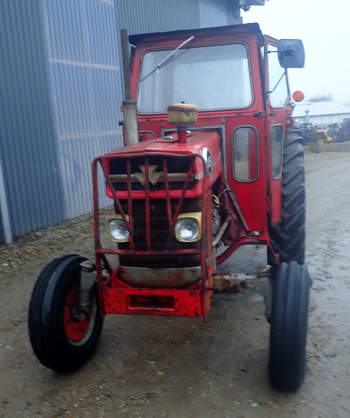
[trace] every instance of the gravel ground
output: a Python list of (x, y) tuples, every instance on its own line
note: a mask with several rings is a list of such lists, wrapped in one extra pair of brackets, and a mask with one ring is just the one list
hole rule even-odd
[[(311, 299), (307, 359), (307, 374), (304, 384), (297, 394), (282, 394), (270, 389), (267, 382), (267, 360), (269, 327), (265, 320), (263, 299), (255, 288), (243, 294), (215, 296), (207, 324), (195, 319), (116, 316), (107, 317), (101, 341), (96, 354), (89, 363), (76, 373), (63, 375), (55, 373), (41, 366), (32, 353), (27, 334), (27, 312), (31, 292), (39, 272), (52, 258), (69, 253), (76, 253), (92, 257), (92, 216), (85, 216), (19, 239), (12, 245), (0, 246), (0, 417), (26, 416), (61, 417), (224, 417), (349, 417), (350, 357), (349, 341), (350, 331), (350, 259), (349, 255), (350, 237), (350, 153), (306, 154), (308, 206), (307, 231), (307, 262), (314, 282)], [(266, 255), (262, 248), (243, 248), (222, 267), (228, 271), (251, 270), (266, 263)], [(102, 217), (109, 216), (106, 209)]]

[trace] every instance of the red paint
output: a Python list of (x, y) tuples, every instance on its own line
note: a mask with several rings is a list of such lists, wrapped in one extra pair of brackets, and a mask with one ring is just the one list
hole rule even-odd
[[(216, 132), (193, 132), (186, 143), (175, 142), (165, 143), (162, 141), (152, 140), (143, 142), (136, 145), (111, 152), (100, 158), (104, 161), (105, 172), (109, 173), (108, 160), (115, 158), (145, 156), (185, 156), (201, 155), (204, 147), (206, 147), (210, 150), (213, 162), (217, 162), (209, 179), (209, 188), (213, 184), (216, 179), (222, 172), (221, 151), (219, 134)], [(184, 197), (191, 198), (200, 196), (203, 192), (203, 180), (197, 182), (197, 184), (193, 189), (187, 190)], [(166, 195), (165, 191), (149, 191), (149, 199), (165, 199)], [(145, 191), (133, 191), (132, 195), (132, 199), (145, 199), (146, 195)], [(200, 174), (203, 179), (203, 168), (198, 159), (195, 163), (194, 173)], [(181, 198), (184, 190), (171, 190), (169, 193), (171, 198)], [(118, 199), (128, 199), (128, 191), (117, 191)], [(113, 198), (113, 188), (108, 184), (106, 192), (108, 197)], [(173, 134), (176, 138), (177, 133)]]
[(182, 290), (168, 289), (143, 289), (142, 288), (103, 288), (103, 296), (105, 303), (105, 313), (120, 314), (136, 314), (141, 315), (170, 316), (199, 317), (203, 316), (203, 310), (201, 300), (201, 289)]
[(187, 136), (187, 131), (183, 129), (178, 129), (177, 133), (178, 139), (179, 142), (182, 143), (187, 143), (188, 135)]
[(149, 186), (149, 162), (148, 158), (146, 158), (145, 167), (145, 192), (146, 196), (145, 205), (145, 210), (146, 230), (146, 236), (147, 248), (149, 252), (151, 248), (151, 240), (150, 219), (150, 207)]
[(64, 310), (63, 314), (64, 318), (64, 328), (66, 336), (73, 342), (78, 342), (82, 340), (86, 335), (88, 331), (90, 322), (90, 312), (87, 316), (86, 320), (79, 321), (74, 315), (74, 310), (77, 306), (79, 302), (79, 286), (74, 286), (68, 292), (64, 306)]
[[(212, 203), (211, 188), (219, 181), (221, 190), (225, 189), (223, 169), (225, 160), (227, 171), (227, 185), (234, 194), (248, 226), (248, 232), (244, 228), (239, 216), (226, 194), (224, 206), (232, 222), (224, 237), (229, 246), (216, 262), (221, 263), (242, 245), (270, 245), (268, 230), (269, 216), (275, 224), (281, 218), (281, 178), (273, 179), (271, 171), (270, 126), (279, 123), (285, 131), (287, 118), (292, 114), (292, 106), (288, 103), (283, 109), (273, 109), (268, 99), (268, 57), (264, 61), (260, 55), (261, 48), (269, 43), (275, 45), (277, 41), (269, 37), (263, 37), (256, 25), (235, 25), (221, 28), (172, 33), (132, 38), (136, 42), (132, 62), (132, 96), (136, 99), (140, 69), (143, 55), (150, 50), (173, 49), (193, 33), (195, 37), (190, 46), (216, 45), (237, 42), (244, 44), (248, 51), (253, 97), (253, 103), (246, 109), (199, 112), (195, 130), (188, 136), (185, 131), (177, 130), (168, 123), (166, 114), (137, 115), (141, 141), (136, 145), (116, 150), (94, 160), (93, 166), (94, 220), (96, 266), (98, 275), (101, 303), (105, 313), (207, 317), (210, 305), (213, 283), (214, 264), (211, 238), (212, 218)], [(113, 269), (107, 278), (103, 278), (102, 271), (106, 255), (135, 256), (160, 256), (185, 255), (200, 256), (201, 280), (191, 287), (184, 289), (152, 289), (131, 287), (119, 279), (118, 270)], [(165, 203), (165, 214), (168, 222), (169, 242), (178, 216), (188, 199), (200, 199), (202, 218), (202, 240), (197, 248), (153, 249), (151, 220), (151, 208), (156, 199), (163, 199)], [(127, 225), (131, 236), (129, 248), (101, 248), (100, 235), (97, 170), (100, 165), (105, 179), (107, 196), (114, 201), (115, 206)], [(252, 181), (243, 183), (233, 177), (233, 154), (232, 140), (236, 128), (248, 126), (254, 128), (248, 142), (249, 174)], [(167, 157), (180, 158), (188, 156), (192, 159), (181, 188), (171, 189)], [(145, 249), (139, 250), (133, 238), (135, 223), (132, 202), (137, 200), (145, 201)], [(110, 161), (116, 159), (126, 159), (127, 189), (115, 191), (109, 178), (110, 170)], [(140, 157), (145, 161), (145, 185), (134, 191), (131, 181), (133, 159)], [(150, 188), (150, 158), (159, 157), (158, 171), (162, 171), (164, 186), (157, 191)], [(211, 157), (211, 168), (203, 157), (208, 149)], [(164, 132), (173, 138), (161, 138)], [(192, 175), (197, 180), (191, 185)], [(222, 142), (221, 131), (224, 135), (225, 143)], [(223, 143), (227, 149), (224, 153)], [(278, 255), (274, 254), (277, 261)]]
[[(101, 304), (105, 313), (181, 316), (207, 316), (210, 303), (211, 291), (205, 290), (211, 285), (210, 270), (208, 266), (208, 255), (212, 258), (212, 250), (210, 241), (202, 239), (202, 247), (198, 249), (160, 250), (151, 250), (150, 231), (146, 232), (147, 250), (136, 250), (132, 247), (131, 242), (128, 250), (112, 248), (102, 248), (100, 240), (99, 206), (98, 197), (98, 166), (101, 166), (106, 182), (115, 203), (126, 223), (127, 219), (122, 207), (120, 194), (113, 189), (108, 178), (108, 160), (116, 157), (111, 155), (95, 159), (92, 167), (94, 202), (94, 220), (96, 267), (99, 284)], [(188, 289), (139, 289), (128, 286), (118, 278), (118, 270), (113, 271), (107, 281), (102, 276), (102, 259), (106, 254), (139, 256), (146, 255), (150, 256), (165, 255), (200, 255), (202, 270), (202, 283), (199, 287)], [(173, 197), (170, 190), (166, 186), (165, 197), (169, 203), (170, 224), (174, 225), (183, 204), (191, 175), (196, 166), (203, 175), (200, 188), (201, 192), (203, 234), (208, 223), (207, 214), (207, 207), (211, 205), (211, 197), (208, 192), (208, 182), (206, 163), (201, 155), (194, 155), (176, 206), (172, 215), (170, 202)], [(151, 193), (145, 183), (144, 198), (146, 202), (145, 208), (146, 228), (150, 225), (150, 210), (149, 203)], [(165, 296), (173, 298), (172, 306), (163, 303), (164, 299), (160, 298), (151, 298), (152, 304), (148, 301), (150, 296)], [(145, 171), (145, 180), (148, 185), (149, 166), (147, 157)], [(134, 192), (128, 188), (126, 199), (128, 203), (133, 196)], [(133, 218), (132, 211), (128, 214), (131, 237), (133, 232), (130, 223)], [(158, 301), (160, 306), (153, 306)], [(165, 168), (165, 178), (168, 172)], [(130, 176), (130, 169), (126, 170)], [(130, 179), (126, 182), (130, 185)], [(145, 302), (143, 307), (141, 300)]]
[(259, 170), (257, 146), (258, 144), (256, 135), (256, 131), (252, 129), (249, 133), (248, 142), (248, 148), (249, 170), (249, 177), (250, 179), (254, 179), (259, 175), (258, 170)]

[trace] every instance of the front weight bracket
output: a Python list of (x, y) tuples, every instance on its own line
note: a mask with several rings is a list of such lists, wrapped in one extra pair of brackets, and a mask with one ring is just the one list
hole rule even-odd
[(90, 294), (92, 288), (96, 282), (96, 273), (95, 275), (96, 269), (95, 264), (88, 260), (84, 260), (80, 265), (81, 270), (80, 279), (79, 301), (78, 312), (79, 310), (78, 316), (86, 316), (90, 309), (90, 305), (91, 301)]

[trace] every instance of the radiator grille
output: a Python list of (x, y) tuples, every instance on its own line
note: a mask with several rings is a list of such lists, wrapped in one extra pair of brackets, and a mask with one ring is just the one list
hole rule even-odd
[[(166, 203), (165, 199), (155, 199), (150, 201), (150, 220), (151, 242), (151, 250), (161, 250), (165, 252), (168, 250), (175, 250), (191, 248), (192, 249), (200, 247), (200, 241), (195, 243), (184, 243), (177, 241), (174, 235), (173, 228), (169, 228), (169, 223), (166, 208)], [(197, 266), (200, 262), (200, 257), (192, 255), (171, 256), (165, 255), (153, 257), (147, 256), (120, 256), (120, 264), (133, 266), (156, 267), (175, 267), (179, 266), (184, 267)], [(133, 235), (135, 250), (147, 250), (146, 235), (145, 200), (132, 200), (133, 224)], [(181, 208), (180, 213), (201, 211), (201, 199), (184, 199)], [(171, 201), (172, 215), (174, 215), (179, 200), (175, 199)], [(118, 244), (120, 249), (129, 249), (129, 243)], [(121, 201), (123, 209), (127, 214), (127, 201)]]
[[(127, 165), (130, 160), (130, 176), (131, 190), (135, 191), (140, 190), (145, 190), (147, 163), (148, 165), (148, 172), (149, 182), (148, 180), (149, 191), (166, 190), (165, 182), (167, 177), (169, 190), (182, 190), (193, 161), (193, 157), (156, 157), (137, 157), (129, 158), (117, 158), (110, 160), (109, 164), (110, 170), (110, 179), (116, 191), (128, 191), (128, 169)], [(197, 179), (195, 175), (191, 173), (188, 184), (188, 189), (193, 188)], [(166, 171), (163, 170), (166, 166)]]

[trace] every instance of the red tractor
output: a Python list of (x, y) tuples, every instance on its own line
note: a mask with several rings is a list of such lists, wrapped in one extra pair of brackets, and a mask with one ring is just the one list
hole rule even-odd
[[(304, 263), (305, 241), (305, 202), (303, 149), (298, 131), (293, 130), (292, 105), (288, 84), (287, 68), (303, 67), (304, 49), (300, 40), (278, 40), (262, 34), (257, 23), (232, 26), (131, 36), (132, 51), (130, 85), (126, 66), (126, 100), (124, 104), (124, 130), (127, 146), (96, 158), (92, 164), (94, 215), (95, 256), (94, 263), (76, 255), (69, 255), (52, 261), (40, 274), (32, 295), (29, 313), (29, 328), (32, 347), (40, 363), (53, 370), (68, 371), (78, 368), (91, 357), (99, 340), (105, 314), (151, 315), (207, 318), (213, 292), (219, 289), (240, 287), (239, 276), (217, 274), (216, 267), (242, 245), (263, 245), (267, 247), (270, 270), (266, 301), (268, 319), (271, 325), (269, 363), (269, 375), (272, 386), (282, 390), (298, 390), (304, 376), (309, 292), (311, 281)], [(102, 173), (107, 195), (114, 204), (115, 213), (106, 226), (110, 237), (109, 246), (102, 246), (100, 236), (98, 172)]]

